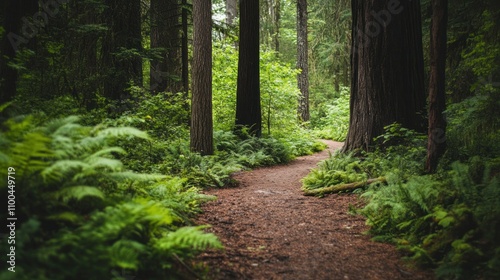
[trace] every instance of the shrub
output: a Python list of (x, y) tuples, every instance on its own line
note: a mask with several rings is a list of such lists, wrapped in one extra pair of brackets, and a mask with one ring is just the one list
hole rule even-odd
[[(97, 279), (120, 279), (116, 271), (145, 275), (148, 279), (163, 279), (180, 273), (178, 263), (207, 248), (222, 248), (215, 235), (203, 233), (203, 227), (186, 227), (191, 216), (199, 210), (200, 203), (213, 198), (198, 193), (198, 189), (186, 185), (185, 180), (166, 176), (131, 172), (115, 156), (125, 153), (124, 148), (112, 145), (120, 139), (131, 138), (150, 139), (146, 133), (132, 127), (88, 127), (80, 125), (76, 116), (39, 124), (30, 116), (9, 119), (3, 123), (4, 131), (0, 136), (0, 166), (1, 170), (15, 169), (15, 189), (3, 185), (0, 190), (5, 195), (9, 189), (16, 197), (16, 262), (24, 264), (16, 267), (15, 279), (65, 279), (77, 277)], [(0, 277), (8, 280), (14, 273), (3, 271)], [(6, 219), (6, 212), (1, 217)]]

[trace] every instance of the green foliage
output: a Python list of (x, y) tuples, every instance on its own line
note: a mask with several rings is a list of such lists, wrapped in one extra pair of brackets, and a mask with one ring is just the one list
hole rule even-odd
[(350, 59), (351, 17), (351, 1), (345, 0), (330, 1), (324, 0), (319, 0), (308, 3), (310, 11), (308, 21), (311, 27), (309, 31), (310, 42), (309, 46), (310, 50), (310, 69), (311, 89), (315, 96), (314, 99), (333, 91), (338, 91), (340, 86), (349, 86), (349, 74), (348, 67)]
[[(497, 279), (500, 275), (497, 266), (499, 259), (498, 255), (500, 244), (497, 238), (500, 234), (500, 189), (498, 173), (500, 162), (493, 143), (487, 142), (489, 146), (482, 146), (487, 139), (498, 139), (493, 130), (470, 127), (492, 118), (488, 113), (492, 114), (491, 107), (495, 100), (477, 97), (451, 107), (449, 115), (450, 124), (448, 141), (455, 150), (449, 151), (442, 163), (439, 172), (433, 175), (427, 175), (423, 172), (426, 138), (397, 124), (386, 126), (384, 134), (375, 139), (378, 144), (376, 151), (357, 155), (337, 153), (323, 162), (307, 176), (303, 180), (303, 189), (313, 189), (341, 183), (347, 183), (382, 176), (386, 178), (387, 184), (372, 185), (360, 196), (367, 204), (358, 212), (366, 216), (370, 231), (375, 240), (395, 243), (406, 256), (420, 264), (434, 268), (439, 279), (470, 279), (478, 274), (485, 279)], [(472, 141), (465, 139), (457, 139), (459, 130), (466, 134), (470, 129)], [(468, 116), (464, 117), (456, 112), (458, 107), (468, 112)], [(467, 160), (460, 162), (455, 160), (457, 154)], [(469, 143), (459, 148), (457, 143)], [(470, 103), (475, 99), (477, 104)], [(491, 98), (493, 94), (484, 98)]]
[(338, 97), (325, 100), (316, 106), (311, 116), (311, 125), (314, 131), (314, 135), (323, 139), (331, 139), (337, 141), (344, 141), (348, 131), (349, 121), (349, 90), (347, 87), (343, 87)]
[[(321, 162), (317, 168), (312, 170), (303, 180), (303, 189), (306, 190), (320, 188), (345, 183), (359, 182), (367, 179), (385, 176), (389, 174), (400, 179), (406, 179), (411, 176), (423, 173), (423, 162), (421, 161), (425, 156), (425, 138), (421, 135), (402, 127), (398, 124), (393, 124), (385, 127), (385, 133), (375, 139), (380, 143), (375, 152), (369, 153), (362, 152), (361, 156), (356, 158), (355, 153), (346, 154), (339, 152), (329, 156), (330, 158)], [(386, 146), (390, 143), (395, 144), (392, 146)]]
[[(24, 264), (16, 267), (16, 279), (70, 279), (76, 276), (93, 279), (111, 279), (119, 270), (142, 275), (149, 279), (165, 279), (179, 273), (177, 263), (209, 248), (222, 248), (221, 244), (214, 235), (202, 232), (205, 227), (187, 227), (193, 214), (197, 213), (202, 202), (213, 199), (212, 197), (200, 194), (198, 189), (186, 184), (187, 180), (163, 175), (135, 173), (127, 170), (126, 165), (117, 158), (126, 151), (115, 144), (121, 141), (149, 141), (150, 137), (145, 133), (133, 127), (81, 126), (76, 116), (38, 124), (33, 117), (19, 117), (6, 120), (2, 125), (3, 131), (0, 135), (0, 168), (6, 171), (9, 166), (15, 168), (15, 190), (8, 189), (16, 196), (16, 262)], [(3, 271), (0, 278), (8, 277), (10, 272)], [(8, 193), (7, 185), (3, 185), (1, 193)], [(6, 220), (6, 212), (1, 217)]]
[(241, 169), (276, 164), (285, 163), (292, 159), (292, 155), (282, 142), (273, 138), (264, 138), (250, 137), (243, 140), (229, 132), (215, 131), (214, 136), (216, 151), (215, 155), (202, 157), (201, 155), (190, 152), (188, 142), (182, 142), (171, 143), (167, 148), (164, 159), (156, 166), (161, 173), (168, 174), (174, 174), (187, 179), (190, 185), (221, 187), (232, 183), (231, 174)]
[(329, 156), (330, 158), (321, 162), (317, 168), (312, 170), (302, 181), (304, 190), (308, 190), (331, 186), (343, 183), (358, 182), (367, 179), (367, 175), (362, 173), (362, 166), (359, 160), (352, 155), (354, 154), (347, 154), (338, 153)]
[(469, 47), (462, 52), (462, 57), (464, 60), (464, 66), (472, 70), (472, 72), (481, 80), (472, 86), (472, 90), (476, 90), (478, 86), (480, 86), (481, 82), (487, 82), (485, 79), (498, 71), (498, 65), (500, 57), (500, 44), (497, 42), (489, 42), (491, 39), (496, 37), (495, 23), (495, 19), (493, 16), (491, 11), (485, 10), (481, 15), (483, 24), (475, 34), (471, 34), (468, 40), (469, 42)]
[(496, 157), (500, 156), (500, 144), (498, 140), (500, 137), (500, 122), (496, 114), (500, 109), (500, 89), (485, 85), (487, 92), (473, 96), (459, 103), (453, 104), (448, 107), (447, 114), (450, 128), (447, 130), (449, 150), (448, 148), (448, 157), (455, 160), (465, 160), (470, 157), (476, 155), (487, 155), (492, 157)]
[[(496, 261), (496, 249), (500, 245), (496, 237), (500, 233), (498, 223), (500, 211), (498, 196), (500, 188), (497, 177), (486, 175), (478, 181), (473, 180), (475, 175), (474, 162), (466, 164), (456, 162), (452, 165), (452, 169), (442, 174), (414, 177), (408, 181), (389, 181), (389, 184), (378, 189), (372, 188), (362, 196), (370, 200), (362, 212), (368, 219), (372, 234), (376, 235), (378, 239), (396, 242), (407, 255), (423, 264), (437, 266), (436, 274), (439, 278), (450, 279), (467, 279), (483, 270), (485, 275), (498, 276), (494, 269), (488, 269), (488, 264)], [(482, 166), (487, 170), (492, 167), (488, 163)]]
[[(286, 64), (277, 61), (275, 53), (268, 51), (262, 51), (260, 59), (261, 95), (261, 100), (263, 127), (263, 132), (275, 136), (280, 137), (295, 131), (298, 127), (297, 109), (299, 92), (296, 80), (297, 70)], [(237, 51), (231, 43), (219, 42), (214, 46), (213, 77), (213, 106), (218, 109), (214, 111), (214, 126), (216, 130), (232, 130), (234, 124), (234, 120), (236, 104), (236, 91), (238, 56)]]
[[(293, 134), (282, 134), (282, 138), (273, 138), (268, 136), (260, 138), (247, 136), (238, 137), (227, 131), (215, 131), (214, 138), (216, 149), (216, 155), (203, 157), (190, 151), (189, 144), (189, 131), (186, 125), (187, 117), (182, 95), (163, 94), (151, 95), (136, 89), (137, 93), (135, 99), (139, 101), (132, 110), (124, 112), (121, 117), (114, 119), (107, 119), (98, 126), (101, 131), (115, 130), (117, 126), (132, 126), (148, 132), (149, 137), (138, 136), (118, 138), (112, 142), (129, 152), (125, 153), (116, 150), (112, 152), (128, 169), (138, 172), (148, 172), (165, 174), (186, 178), (186, 185), (205, 187), (220, 187), (232, 184), (231, 173), (243, 169), (266, 165), (285, 163), (299, 155), (309, 154), (323, 149), (324, 145), (312, 139), (305, 130), (297, 127)], [(86, 116), (87, 122), (93, 123), (92, 116)]]

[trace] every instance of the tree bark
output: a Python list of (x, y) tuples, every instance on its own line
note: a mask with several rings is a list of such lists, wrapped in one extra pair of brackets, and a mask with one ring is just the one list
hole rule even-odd
[(300, 71), (297, 78), (298, 82), (298, 87), (301, 93), (299, 100), (298, 114), (301, 121), (305, 122), (309, 121), (310, 117), (309, 108), (309, 81), (308, 74), (309, 76), (308, 57), (308, 35), (307, 24), (308, 20), (307, 13), (307, 0), (298, 0), (297, 3), (297, 66)]
[(420, 1), (403, 0), (399, 1), (389, 0), (352, 0), (352, 20), (351, 83), (350, 120), (349, 132), (343, 150), (348, 151), (359, 149), (369, 150), (373, 144), (373, 139), (383, 133), (384, 126), (397, 122), (407, 128), (425, 132), (425, 118), (421, 116), (425, 111), (425, 97), (423, 76), (423, 60), (421, 22)]
[(182, 59), (182, 79), (183, 91), (187, 101), (189, 89), (189, 59), (188, 50), (189, 52), (188, 43), (188, 7), (187, 0), (182, 0), (182, 11), (181, 15), (182, 19), (182, 49), (181, 53)]
[(193, 47), (192, 78), (192, 99), (191, 122), (190, 144), (192, 151), (205, 155), (213, 154), (213, 138), (212, 103), (212, 37), (211, 0), (193, 0)]
[(386, 182), (386, 179), (382, 177), (379, 178), (371, 179), (366, 180), (368, 181), (356, 182), (352, 183), (340, 184), (332, 186), (310, 190), (304, 190), (304, 195), (306, 196), (310, 196), (326, 194), (331, 193), (336, 193), (344, 191), (352, 191), (356, 189), (364, 187), (371, 184), (379, 182), (383, 183)]
[(103, 44), (103, 48), (102, 52), (104, 65), (109, 66), (107, 74), (109, 78), (104, 84), (104, 94), (109, 100), (122, 101), (129, 99), (130, 95), (127, 90), (131, 82), (136, 85), (142, 86), (142, 59), (140, 55), (136, 55), (121, 57), (120, 54), (125, 50), (131, 50), (135, 52), (140, 52), (142, 48), (141, 19), (141, 9), (140, 0), (135, 0), (123, 2), (116, 0), (106, 0), (107, 9), (105, 13), (106, 19), (106, 24), (109, 30)]
[(237, 15), (237, 11), (238, 5), (237, 0), (226, 0), (226, 23), (229, 27), (233, 27), (234, 21)]
[(274, 50), (277, 52), (281, 51), (280, 50), (280, 46), (279, 42), (280, 36), (280, 32), (281, 12), (281, 0), (275, 0), (273, 7), (273, 11), (274, 17), (273, 16), (274, 31), (273, 38), (274, 46)]
[(180, 30), (181, 26), (180, 20), (182, 14), (178, 0), (151, 0), (151, 25), (150, 44), (152, 49), (157, 48), (161, 48), (161, 59), (156, 59), (151, 61), (150, 78), (150, 87), (153, 92), (172, 92), (174, 93), (183, 91), (182, 75), (181, 34)]
[(31, 40), (36, 39), (29, 35), (37, 36), (35, 31), (34, 33), (26, 26), (26, 21), (22, 22), (21, 20), (24, 15), (30, 22), (38, 7), (38, 2), (35, 0), (5, 0), (1, 2), (2, 12), (2, 16), (3, 20), (2, 25), (4, 28), (4, 33), (1, 38), (0, 43), (0, 104), (2, 104), (10, 101), (15, 97), (16, 93), (18, 75), (17, 70), (9, 65), (15, 58), (17, 50), (26, 45)]
[(444, 153), (446, 149), (446, 139), (445, 135), (446, 127), (446, 122), (443, 113), (446, 108), (445, 75), (446, 65), (447, 39), (447, 22), (448, 14), (447, 10), (448, 0), (432, 0), (432, 7), (431, 35), (430, 48), (430, 70), (429, 93), (429, 116), (427, 157), (426, 166), (427, 172), (432, 173), (436, 171), (439, 159)]
[(248, 128), (250, 134), (258, 137), (261, 136), (262, 126), (262, 122), (260, 98), (259, 41), (259, 0), (240, 0), (240, 47), (238, 65), (237, 96), (236, 109), (236, 118), (235, 122), (237, 131), (244, 127)]
[(21, 2), (17, 0), (7, 0), (1, 3), (3, 10), (3, 21), (4, 33), (1, 40), (0, 63), (0, 104), (11, 101), (14, 97), (16, 93), (17, 71), (8, 65), (15, 57), (16, 50), (9, 40), (9, 35), (12, 39), (14, 35), (20, 36), (19, 32), (20, 28), (21, 14)]

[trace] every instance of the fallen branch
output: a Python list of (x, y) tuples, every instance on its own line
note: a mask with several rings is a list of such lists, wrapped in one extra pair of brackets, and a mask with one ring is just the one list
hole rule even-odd
[(386, 179), (383, 177), (378, 177), (380, 178), (369, 179), (365, 181), (344, 184), (340, 184), (332, 186), (321, 188), (310, 190), (304, 190), (304, 194), (305, 196), (309, 196), (320, 195), (330, 193), (335, 193), (345, 191), (350, 191), (378, 182), (386, 182)]

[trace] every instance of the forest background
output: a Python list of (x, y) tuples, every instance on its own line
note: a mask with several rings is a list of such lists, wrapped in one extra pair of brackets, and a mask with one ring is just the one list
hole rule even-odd
[[(0, 279), (70, 279), (75, 276), (99, 279), (125, 279), (130, 273), (150, 279), (180, 278), (194, 270), (202, 274), (205, 267), (190, 261), (194, 255), (208, 248), (223, 248), (217, 238), (190, 222), (203, 202), (215, 198), (200, 194), (200, 188), (232, 186), (231, 172), (258, 166), (286, 163), (297, 156), (312, 153), (323, 148), (317, 137), (345, 141), (349, 127), (350, 105), (353, 0), (323, 1), (260, 0), (259, 8), (259, 76), (261, 133), (255, 134), (252, 127), (236, 129), (239, 46), (241, 35), (238, 1), (213, 1), (211, 20), (212, 66), (213, 152), (194, 151), (190, 130), (193, 118), (193, 64), (196, 21), (199, 15), (196, 4), (186, 0), (146, 0), (118, 1), (114, 0), (46, 1), (3, 1), (1, 5), (0, 110), (0, 166), (8, 184), (1, 185), (2, 201), (16, 200), (0, 216), (5, 221), (9, 215), (17, 218), (14, 244), (9, 243), (12, 232), (2, 233), (2, 244), (15, 254), (14, 263), (3, 262)], [(436, 170), (430, 174), (425, 169), (427, 134), (391, 123), (364, 151), (337, 153), (304, 178), (304, 191), (381, 177), (383, 181), (360, 191), (367, 207), (356, 211), (366, 216), (376, 238), (396, 245), (419, 264), (436, 269), (436, 276), (446, 279), (468, 278), (472, 275), (492, 279), (500, 274), (500, 246), (495, 237), (500, 235), (499, 142), (500, 77), (499, 4), (493, 0), (459, 0), (448, 3), (446, 75), (446, 129), (436, 136), (446, 139), (447, 148)], [(420, 4), (422, 21), (423, 62), (425, 71), (424, 88), (428, 88), (430, 62), (432, 2), (421, 0)], [(307, 70), (300, 64), (300, 5), (307, 3)], [(308, 106), (303, 107), (304, 91), (300, 80), (305, 73), (307, 78)]]

